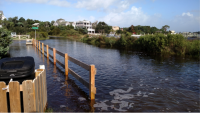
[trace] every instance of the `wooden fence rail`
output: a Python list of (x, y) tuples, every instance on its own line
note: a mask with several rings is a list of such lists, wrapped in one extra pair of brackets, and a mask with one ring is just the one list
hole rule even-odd
[[(63, 53), (59, 51), (54, 48), (52, 48), (47, 45), (42, 43), (42, 49), (41, 51), (40, 41), (36, 41), (33, 39), (34, 42), (36, 42), (36, 44), (32, 44), (37, 48), (39, 48), (37, 49), (43, 53), (43, 54), (46, 53), (46, 58), (51, 57), (53, 60), (54, 65), (56, 65), (57, 62), (61, 67), (63, 67), (65, 70), (65, 76), (68, 77), (68, 73), (70, 73), (72, 75), (81, 83), (86, 87), (89, 89), (89, 93), (90, 97), (91, 100), (95, 100), (96, 89), (95, 84), (95, 80), (96, 70), (95, 65), (88, 65), (76, 59), (69, 56), (68, 55), (67, 53)], [(86, 81), (80, 76), (68, 67), (68, 60), (72, 62), (77, 65), (78, 65), (83, 68), (90, 72), (90, 76), (88, 77), (90, 77), (89, 82)], [(60, 61), (56, 59), (56, 53), (61, 56), (64, 57), (65, 61), (64, 61), (65, 63), (64, 64), (60, 62)], [(50, 53), (49, 55), (49, 50), (53, 51), (53, 57)], [(46, 51), (45, 51), (43, 46), (46, 46)]]
[[(46, 110), (47, 100), (47, 95), (46, 76), (46, 70), (44, 69), (37, 69), (35, 73), (35, 79), (33, 80), (27, 80), (22, 82), (20, 85), (18, 81), (13, 81), (8, 84), (9, 88), (8, 89), (4, 89), (7, 87), (5, 82), (0, 82), (0, 112), (9, 112), (7, 111), (14, 112), (23, 112), (21, 111), (28, 112), (43, 112)], [(21, 100), (23, 100), (23, 110), (21, 110)], [(21, 90), (23, 94), (23, 98), (20, 98), (20, 92)], [(7, 101), (7, 97), (6, 93), (9, 93), (9, 98)], [(6, 104), (10, 103), (9, 106)], [(8, 109), (9, 108), (11, 109)]]

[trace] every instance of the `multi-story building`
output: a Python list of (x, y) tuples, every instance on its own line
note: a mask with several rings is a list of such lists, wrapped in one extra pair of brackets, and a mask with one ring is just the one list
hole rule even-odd
[(0, 19), (2, 20), (6, 19), (6, 18), (3, 13), (3, 11), (0, 11), (0, 16), (1, 14)]
[(88, 30), (88, 34), (92, 34), (95, 33), (95, 29), (92, 29), (92, 23), (90, 21), (82, 20), (84, 21), (80, 21), (76, 22), (76, 27), (85, 28)]
[(62, 26), (72, 25), (75, 29), (77, 27), (82, 28), (86, 28), (88, 30), (88, 34), (90, 34), (95, 33), (95, 29), (92, 29), (92, 23), (90, 21), (82, 20), (84, 21), (70, 22), (66, 21), (63, 19), (58, 19), (53, 25), (53, 26), (64, 25)]

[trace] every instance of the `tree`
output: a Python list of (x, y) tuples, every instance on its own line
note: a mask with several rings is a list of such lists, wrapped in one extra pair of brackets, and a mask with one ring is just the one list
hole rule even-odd
[(154, 33), (159, 30), (155, 27), (151, 27), (151, 33)]
[(104, 33), (109, 33), (112, 28), (112, 26), (108, 26), (105, 22), (99, 22), (96, 27), (95, 30), (96, 31), (103, 34)]
[(24, 23), (25, 21), (25, 20), (22, 16), (19, 20), (19, 22), (20, 22)]
[(16, 15), (13, 19), (12, 17), (12, 21), (14, 22), (15, 25), (18, 21), (18, 17)]
[(135, 26), (131, 25), (128, 30), (129, 32), (134, 33), (135, 33), (134, 27)]
[(11, 33), (11, 32), (6, 29), (0, 28), (0, 35), (1, 33), (0, 38), (0, 60), (1, 58), (6, 56), (9, 49), (9, 44), (11, 44), (12, 40), (11, 35), (10, 37)]
[(122, 30), (120, 29), (116, 31), (116, 34), (121, 34), (122, 32)]
[(51, 22), (51, 26), (52, 25), (56, 22), (52, 20)]
[(170, 28), (170, 26), (166, 25), (165, 24), (162, 28), (166, 33), (166, 30)]

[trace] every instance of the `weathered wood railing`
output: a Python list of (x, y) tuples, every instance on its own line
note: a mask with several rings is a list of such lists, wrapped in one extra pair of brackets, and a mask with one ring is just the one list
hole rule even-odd
[[(43, 112), (46, 110), (47, 100), (47, 94), (46, 75), (46, 70), (44, 69), (37, 69), (35, 73), (35, 79), (33, 80), (27, 80), (22, 82), (20, 85), (18, 81), (13, 81), (8, 84), (9, 88), (6, 89), (7, 86), (5, 82), (0, 82), (0, 112), (9, 112), (7, 111), (14, 112), (22, 112), (20, 111), (29, 112)], [(20, 98), (20, 91), (24, 92), (23, 93), (23, 99)], [(21, 100), (23, 100), (23, 110), (21, 110)], [(5, 93), (9, 93), (9, 98), (7, 101), (7, 94)], [(10, 103), (9, 106), (6, 104)], [(9, 110), (7, 109), (10, 108)]]
[[(49, 58), (50, 56), (53, 60), (54, 65), (56, 65), (56, 63), (57, 63), (65, 69), (65, 76), (68, 77), (68, 73), (70, 73), (72, 75), (80, 82), (86, 87), (89, 89), (89, 93), (90, 97), (91, 100), (95, 100), (96, 89), (95, 84), (95, 78), (96, 70), (95, 65), (88, 65), (76, 59), (71, 57), (66, 53), (65, 54), (59, 51), (54, 48), (48, 47), (50, 46), (43, 44), (45, 43), (42, 43), (42, 47), (40, 46), (41, 45), (40, 41), (36, 40), (33, 40), (33, 45), (40, 50), (43, 54), (46, 53), (46, 57)], [(80, 76), (71, 69), (68, 66), (68, 60), (85, 69), (88, 71), (90, 71), (90, 78), (89, 83), (86, 81)], [(63, 57), (64, 57), (65, 61), (64, 60), (64, 64), (60, 62), (60, 61), (56, 59), (56, 53)], [(53, 51), (53, 57), (50, 53), (49, 55), (49, 50)], [(46, 46), (46, 51), (44, 50), (44, 46)], [(42, 50), (40, 49), (42, 48)]]

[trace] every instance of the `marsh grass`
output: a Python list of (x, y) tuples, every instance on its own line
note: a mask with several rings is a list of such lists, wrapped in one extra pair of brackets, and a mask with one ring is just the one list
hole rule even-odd
[(177, 34), (175, 35), (169, 34), (166, 36), (163, 34), (147, 35), (139, 37), (141, 38), (131, 37), (130, 34), (122, 34), (120, 38), (116, 39), (118, 38), (111, 37), (99, 36), (90, 38), (89, 35), (84, 36), (81, 40), (82, 42), (98, 46), (112, 47), (116, 48), (125, 49), (133, 49), (139, 51), (141, 51), (154, 54), (169, 55), (183, 56), (187, 55), (190, 56), (199, 57), (200, 53), (200, 40), (196, 40), (190, 41), (183, 37), (183, 35)]

